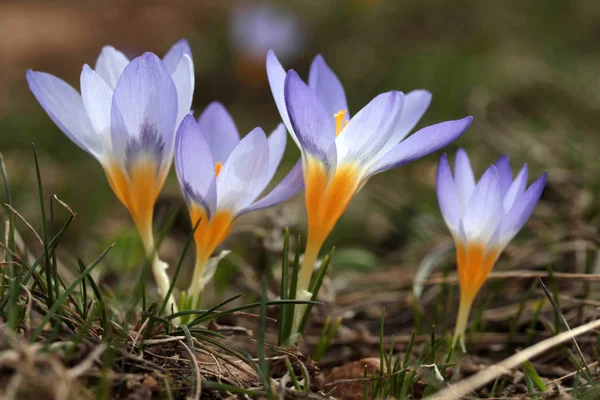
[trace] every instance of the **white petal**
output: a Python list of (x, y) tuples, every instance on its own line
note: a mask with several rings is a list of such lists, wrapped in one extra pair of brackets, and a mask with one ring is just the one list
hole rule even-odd
[(95, 66), (95, 70), (104, 80), (108, 84), (110, 88), (114, 90), (115, 86), (123, 71), (129, 62), (128, 58), (121, 52), (110, 46), (105, 46), (102, 50), (98, 58)]
[(176, 127), (190, 111), (194, 92), (195, 80), (192, 59), (186, 54), (184, 54), (176, 68), (171, 75), (176, 87), (178, 99), (178, 107)]
[(527, 186), (528, 174), (528, 170), (526, 163), (508, 189), (504, 198), (504, 209), (505, 213), (509, 211), (520, 197), (524, 193)]
[(457, 189), (458, 196), (461, 206), (462, 213), (465, 213), (467, 205), (475, 187), (475, 180), (469, 159), (467, 154), (462, 148), (457, 151), (455, 159), (454, 178)]
[(105, 153), (110, 151), (110, 117), (113, 91), (100, 75), (93, 70), (86, 64), (83, 68), (81, 76), (81, 89), (83, 102), (92, 125), (99, 138), (103, 141)]

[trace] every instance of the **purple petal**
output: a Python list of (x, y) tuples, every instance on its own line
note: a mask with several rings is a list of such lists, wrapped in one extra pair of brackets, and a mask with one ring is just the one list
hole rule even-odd
[(404, 102), (400, 118), (392, 135), (382, 150), (381, 155), (385, 154), (404, 139), (416, 125), (428, 108), (431, 101), (431, 93), (425, 90), (414, 90), (409, 93), (404, 95)]
[(212, 214), (216, 207), (216, 189), (215, 166), (208, 143), (202, 131), (192, 115), (188, 114), (183, 120), (178, 129), (176, 134), (174, 154), (176, 172), (182, 192), (189, 203), (195, 203), (202, 206), (208, 214)]
[(28, 70), (26, 74), (27, 81), (32, 92), (40, 104), (54, 123), (76, 144), (85, 151), (97, 157), (101, 155), (102, 149), (100, 138), (94, 131), (87, 114), (81, 95), (73, 88), (61, 79), (47, 73)]
[(170, 74), (173, 74), (177, 68), (184, 54), (185, 55), (189, 56), (191, 61), (193, 59), (191, 51), (189, 44), (186, 39), (180, 39), (177, 43), (173, 45), (163, 58), (163, 61), (166, 67)]
[(500, 240), (503, 247), (514, 237), (527, 221), (530, 217), (539, 201), (541, 195), (545, 186), (547, 178), (547, 171), (531, 185), (508, 212), (504, 217), (501, 227)]
[(335, 133), (328, 117), (323, 107), (315, 96), (304, 82), (299, 77), (295, 71), (291, 70), (287, 75), (284, 88), (285, 96), (285, 100), (291, 124), (299, 142), (302, 151), (307, 153), (319, 160), (329, 167), (335, 166), (336, 154)]
[(462, 220), (465, 235), (469, 243), (476, 242), (487, 244), (502, 220), (503, 215), (502, 202), (502, 197), (499, 184), (498, 173), (495, 166), (491, 165), (487, 170), (477, 184), (470, 198), (464, 214)]
[(498, 159), (494, 165), (495, 165), (498, 171), (499, 175), (499, 181), (502, 192), (505, 196), (507, 192), (512, 183), (512, 172), (510, 164), (510, 160), (508, 156), (504, 155)]
[(371, 176), (376, 174), (408, 163), (418, 159), (436, 151), (444, 147), (455, 140), (467, 130), (472, 121), (472, 117), (470, 116), (459, 120), (449, 121), (423, 128), (400, 143), (387, 153), (372, 166), (368, 170), (366, 176)]
[(506, 192), (504, 192), (504, 207), (505, 213), (509, 211), (524, 192), (527, 186), (528, 175), (528, 171), (527, 164), (525, 164), (521, 170)]
[(436, 183), (436, 189), (438, 201), (442, 215), (448, 227), (455, 236), (459, 230), (460, 222), (462, 216), (461, 209), (457, 195), (457, 191), (446, 154), (443, 154), (438, 165)]
[[(316, 96), (323, 106), (335, 129), (335, 124), (334, 115), (342, 110), (349, 111), (343, 86), (336, 75), (329, 67), (321, 55), (317, 55), (311, 65), (309, 75), (309, 87)], [(347, 113), (345, 119), (349, 119), (350, 115)]]
[(400, 92), (391, 91), (377, 96), (352, 118), (336, 139), (336, 144), (338, 155), (338, 164), (348, 161), (356, 161), (364, 165), (370, 164), (376, 155), (378, 155), (393, 133), (401, 113), (404, 95)]
[(286, 105), (284, 90), (286, 76), (286, 72), (279, 62), (273, 51), (269, 50), (266, 59), (266, 66), (268, 79), (272, 93), (282, 121), (298, 146), (300, 147), (300, 144), (290, 122)]
[(218, 102), (211, 102), (199, 117), (198, 122), (200, 128), (206, 137), (212, 153), (215, 162), (225, 163), (230, 154), (240, 141), (240, 136), (234, 121), (223, 105)]
[(175, 126), (177, 114), (177, 94), (175, 86), (171, 77), (161, 60), (155, 55), (151, 53), (146, 53), (131, 62), (125, 69), (115, 88), (111, 110), (111, 134), (114, 156), (119, 163), (126, 168), (141, 154), (152, 157), (161, 168), (166, 167), (174, 144)]
[(104, 46), (96, 62), (95, 71), (103, 78), (110, 88), (114, 90), (116, 84), (125, 68), (129, 63), (129, 59), (121, 52), (110, 46)]
[(476, 186), (473, 172), (467, 153), (461, 148), (456, 152), (454, 176), (459, 200), (462, 212), (464, 213), (468, 204), (470, 198)]
[(260, 128), (256, 128), (243, 138), (229, 156), (217, 178), (217, 203), (219, 209), (229, 209), (232, 213), (236, 214), (250, 205), (264, 189), (269, 170), (269, 145), (265, 134)]
[(249, 212), (270, 207), (286, 201), (294, 196), (304, 188), (304, 181), (302, 167), (302, 162), (300, 159), (289, 173), (284, 178), (274, 189), (261, 199), (251, 205), (240, 212), (240, 214)]

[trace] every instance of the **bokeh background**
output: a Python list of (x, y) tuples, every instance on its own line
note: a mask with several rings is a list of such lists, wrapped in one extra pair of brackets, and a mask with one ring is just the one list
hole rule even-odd
[[(27, 68), (49, 72), (79, 88), (79, 76), (83, 63), (94, 64), (103, 45), (113, 45), (131, 57), (150, 50), (162, 56), (176, 40), (187, 37), (193, 52), (196, 80), (193, 108), (199, 114), (211, 101), (218, 100), (230, 110), (242, 134), (259, 125), (269, 133), (280, 120), (265, 75), (264, 60), (267, 48), (273, 48), (286, 68), (293, 68), (306, 78), (311, 59), (320, 52), (342, 80), (353, 114), (381, 91), (425, 88), (433, 93), (433, 102), (418, 127), (473, 114), (475, 122), (464, 136), (444, 151), (453, 153), (460, 145), (468, 150), (477, 175), (504, 153), (511, 155), (515, 172), (526, 161), (530, 166), (530, 180), (548, 169), (550, 179), (539, 208), (515, 243), (534, 243), (535, 264), (569, 261), (557, 248), (572, 245), (583, 250), (597, 248), (600, 219), (600, 3), (594, 0), (468, 1), (301, 0), (295, 1), (24, 1), (0, 1), (0, 150), (6, 161), (15, 206), (38, 230), (41, 224), (31, 143), (38, 151), (46, 200), (54, 193), (78, 213), (60, 248), (67, 261), (79, 255), (91, 261), (108, 243), (118, 242), (105, 268), (116, 271), (139, 265), (144, 256), (128, 213), (111, 192), (99, 164), (70, 141), (55, 127), (31, 94), (24, 79)], [(334, 266), (340, 275), (390, 264), (413, 270), (426, 255), (447, 244), (450, 239), (437, 206), (434, 187), (438, 153), (373, 178), (352, 203), (327, 243), (337, 247)], [(223, 271), (238, 272), (243, 260), (258, 267), (278, 251), (283, 227), (289, 225), (294, 233), (303, 233), (304, 220), (302, 195), (286, 205), (243, 219), (224, 246), (237, 251), (224, 265)], [(171, 210), (181, 208), (160, 252), (167, 260), (175, 261), (190, 227), (173, 170), (157, 206), (158, 221)], [(518, 246), (512, 245), (498, 267), (503, 268), (518, 265)], [(300, 155), (290, 139), (281, 177)], [(27, 241), (34, 242), (25, 225), (18, 227)], [(63, 222), (68, 214), (59, 209), (57, 219)]]

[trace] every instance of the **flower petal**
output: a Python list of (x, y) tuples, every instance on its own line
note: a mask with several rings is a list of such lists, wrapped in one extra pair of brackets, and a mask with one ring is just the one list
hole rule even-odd
[(338, 155), (338, 165), (347, 162), (357, 162), (364, 166), (370, 164), (388, 141), (394, 131), (400, 117), (404, 97), (402, 92), (391, 91), (377, 96), (357, 113), (343, 129), (336, 139), (336, 144)]
[(185, 53), (181, 58), (181, 59), (175, 70), (171, 75), (176, 88), (178, 100), (178, 108), (176, 124), (178, 125), (181, 121), (190, 111), (193, 97), (195, 82), (194, 72), (192, 59)]
[(168, 162), (174, 142), (175, 128), (175, 122), (177, 115), (177, 92), (172, 79), (161, 60), (155, 55), (151, 53), (146, 53), (131, 62), (124, 71), (115, 88), (111, 110), (111, 135), (114, 155), (118, 163), (123, 167), (140, 153), (152, 157), (158, 166)]
[(279, 124), (268, 137), (269, 151), (269, 169), (267, 183), (268, 184), (274, 176), (284, 154), (286, 146), (287, 140), (287, 134), (285, 128), (283, 124)]
[(240, 135), (233, 119), (224, 106), (218, 102), (212, 102), (206, 108), (200, 116), (198, 122), (201, 130), (205, 134), (212, 153), (214, 162), (218, 162), (225, 163), (231, 153), (240, 141)]
[(528, 168), (526, 163), (521, 170), (504, 195), (504, 199), (503, 204), (505, 213), (509, 211), (524, 192), (527, 186), (528, 174)]
[(129, 59), (121, 52), (110, 46), (104, 46), (96, 62), (95, 71), (101, 76), (111, 89), (115, 88), (116, 84), (125, 68), (129, 63)]
[(229, 209), (234, 215), (250, 205), (263, 190), (268, 173), (269, 161), (269, 145), (265, 134), (260, 128), (256, 128), (243, 138), (229, 156), (217, 178), (217, 187), (218, 209)]
[(503, 217), (502, 198), (499, 183), (498, 172), (493, 164), (487, 170), (477, 184), (470, 198), (464, 214), (462, 220), (465, 235), (468, 243), (477, 242), (486, 245), (501, 222)]
[(186, 39), (181, 39), (170, 48), (163, 58), (163, 61), (166, 67), (170, 74), (174, 73), (178, 67), (183, 56), (186, 55), (192, 60), (192, 55), (191, 50), (189, 44)]
[(304, 180), (302, 168), (302, 162), (300, 159), (292, 169), (274, 189), (265, 196), (240, 212), (241, 214), (270, 207), (286, 201), (294, 196), (304, 188)]
[(454, 176), (459, 200), (462, 212), (464, 214), (470, 198), (476, 186), (474, 175), (472, 169), (468, 156), (464, 149), (460, 148), (456, 153), (455, 162)]
[(180, 186), (188, 202), (193, 202), (203, 207), (206, 212), (210, 215), (215, 211), (216, 205), (216, 190), (215, 167), (208, 143), (198, 124), (192, 115), (188, 114), (181, 123), (176, 134), (174, 154), (176, 172)]
[(87, 152), (96, 157), (101, 155), (102, 147), (98, 135), (96, 135), (88, 117), (81, 95), (72, 87), (62, 80), (50, 74), (28, 70), (26, 76), (30, 88), (35, 97), (51, 119), (74, 143)]
[(504, 197), (512, 183), (512, 170), (510, 164), (510, 160), (508, 156), (504, 155), (498, 159), (494, 165), (495, 165), (498, 171), (499, 177), (499, 181), (501, 189)]
[(438, 201), (442, 215), (448, 227), (454, 236), (458, 235), (459, 228), (462, 214), (453, 177), (446, 154), (443, 154), (438, 165), (436, 181), (436, 190)]
[[(317, 55), (314, 59), (311, 65), (309, 75), (309, 87), (316, 96), (323, 106), (335, 129), (335, 124), (334, 115), (342, 110), (348, 111), (348, 107), (345, 94), (344, 89), (339, 79), (326, 63), (324, 59), (321, 55)], [(348, 112), (345, 117), (346, 120), (350, 119)]]
[(455, 140), (467, 130), (473, 120), (470, 116), (460, 120), (448, 121), (424, 128), (418, 131), (397, 145), (369, 168), (366, 177), (406, 164), (436, 151), (444, 147)]
[(86, 64), (83, 68), (80, 79), (81, 89), (81, 96), (88, 116), (94, 130), (100, 137), (106, 141), (106, 150), (110, 150), (110, 117), (113, 91), (99, 74), (93, 70)]
[(431, 93), (425, 90), (415, 90), (404, 95), (404, 102), (400, 118), (392, 135), (382, 150), (380, 154), (382, 156), (403, 140), (417, 124), (429, 106), (432, 97)]
[(287, 75), (284, 88), (285, 96), (285, 100), (291, 124), (296, 135), (301, 149), (303, 153), (305, 152), (323, 162), (328, 168), (335, 167), (336, 153), (335, 133), (328, 117), (323, 107), (315, 96), (304, 82), (299, 77), (295, 71), (290, 70)]
[(547, 172), (546, 172), (534, 182), (516, 202), (505, 216), (501, 226), (500, 240), (502, 245), (505, 246), (514, 237), (527, 221), (529, 219), (538, 203), (546, 183), (547, 177)]
[(301, 146), (291, 125), (286, 104), (284, 90), (286, 78), (286, 72), (279, 62), (273, 51), (269, 50), (266, 59), (266, 66), (268, 79), (272, 93), (282, 121), (298, 146), (301, 147)]

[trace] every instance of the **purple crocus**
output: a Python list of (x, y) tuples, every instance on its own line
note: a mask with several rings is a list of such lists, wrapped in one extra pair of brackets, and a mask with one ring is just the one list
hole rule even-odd
[(47, 73), (28, 70), (26, 75), (31, 91), (52, 120), (74, 143), (97, 159), (105, 170), (110, 185), (118, 198), (129, 210), (140, 234), (146, 253), (153, 256), (153, 269), (160, 295), (165, 296), (169, 287), (169, 280), (165, 270), (167, 265), (156, 258), (152, 227), (153, 207), (172, 163), (175, 132), (179, 123), (190, 110), (194, 86), (193, 64), (189, 46), (184, 39), (172, 47), (162, 60), (153, 53), (146, 53), (130, 62), (124, 54), (109, 46), (104, 47), (93, 69), (86, 64), (81, 74), (81, 94), (62, 80)]
[(471, 307), (475, 297), (483, 285), (502, 251), (527, 221), (535, 209), (546, 183), (546, 172), (527, 188), (528, 170), (526, 163), (513, 180), (509, 159), (506, 155), (489, 167), (477, 184), (466, 152), (461, 148), (456, 155), (453, 178), (446, 154), (442, 155), (437, 172), (437, 197), (443, 217), (454, 239), (457, 251), (457, 264), (460, 287), (460, 304), (454, 338), (454, 345), (460, 339), (464, 350), (464, 335)]
[(458, 138), (471, 125), (472, 117), (442, 123), (424, 128), (407, 138), (408, 134), (415, 126), (430, 104), (431, 94), (424, 90), (416, 90), (407, 94), (397, 91), (392, 91), (378, 95), (354, 116), (350, 118), (344, 89), (339, 80), (320, 55), (315, 58), (310, 69), (308, 85), (302, 81), (295, 71), (285, 71), (272, 51), (267, 54), (267, 73), (272, 92), (282, 120), (301, 151), (306, 192), (306, 205), (308, 217), (308, 239), (298, 283), (299, 296), (304, 296), (309, 284), (314, 264), (324, 241), (354, 196), (373, 175), (408, 163), (440, 149)]
[(273, 178), (283, 156), (287, 137), (282, 123), (267, 137), (261, 128), (256, 128), (241, 139), (234, 121), (223, 105), (214, 101), (205, 110), (196, 122), (191, 115), (185, 117), (176, 134), (175, 153), (175, 166), (180, 185), (188, 204), (193, 226), (200, 221), (195, 231), (196, 259), (194, 274), (187, 294), (192, 306), (196, 306), (205, 283), (204, 274), (206, 263), (216, 247), (225, 239), (239, 216), (246, 213), (272, 206), (287, 200), (299, 192), (303, 187), (302, 169), (300, 161), (296, 164), (284, 179), (271, 191), (259, 200), (256, 200)]

